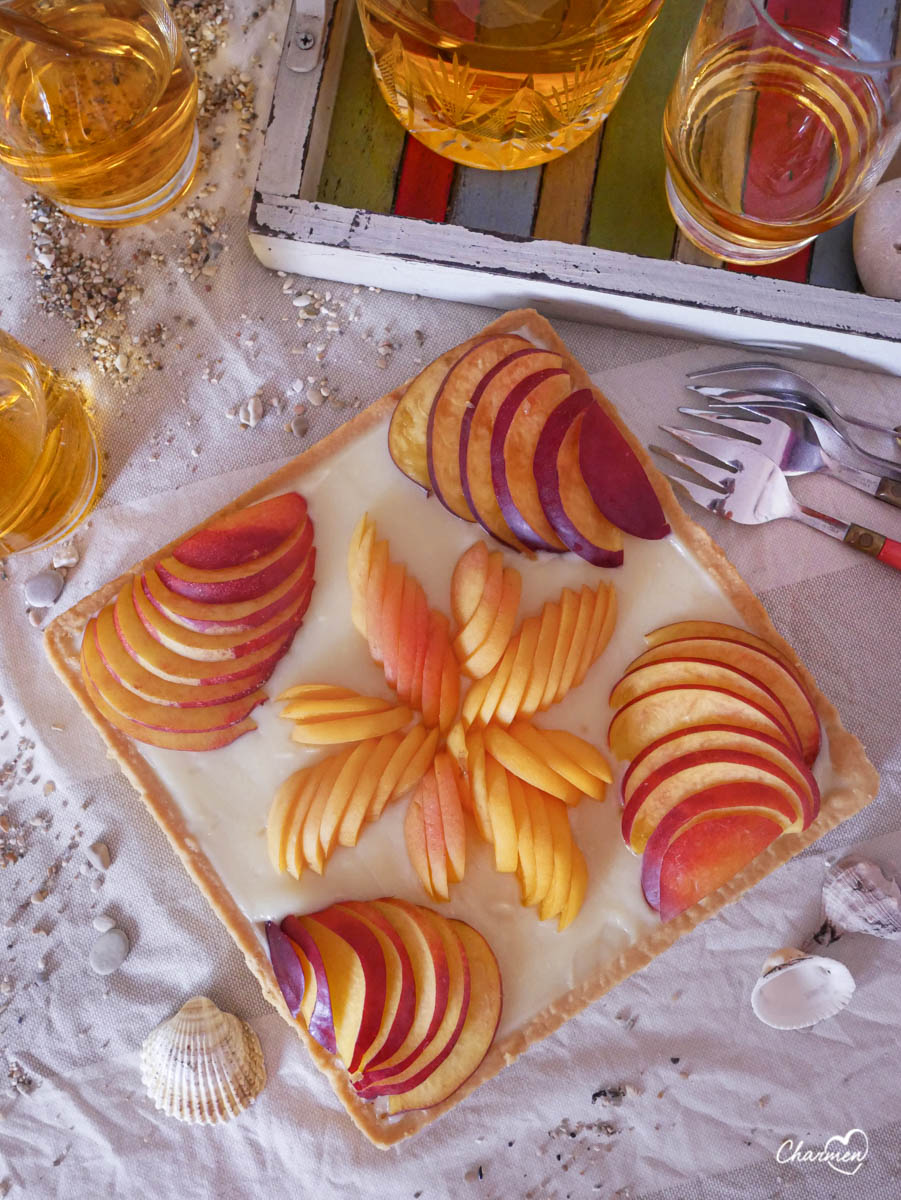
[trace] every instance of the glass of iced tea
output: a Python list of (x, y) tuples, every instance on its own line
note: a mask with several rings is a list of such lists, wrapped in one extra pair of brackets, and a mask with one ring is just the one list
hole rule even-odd
[(587, 138), (606, 118), (624, 88), (659, 9), (662, 0), (356, 0), (379, 87), (394, 114), (415, 137), (436, 152), (467, 166), (505, 170), (529, 167), (557, 158)]
[(0, 556), (42, 547), (66, 537), (88, 513), (99, 491), (100, 475), (98, 454), (82, 388), (60, 376), (28, 349), (0, 329)]
[(0, 163), (79, 220), (102, 225), (128, 225), (153, 218), (172, 206), (190, 187), (198, 155), (196, 79), (192, 63), (165, 0), (15, 0), (0, 19)]
[(754, 265), (784, 259), (853, 213), (872, 190), (901, 140), (901, 0), (708, 0), (666, 107), (663, 129), (669, 203), (681, 230), (700, 248), (730, 262)]

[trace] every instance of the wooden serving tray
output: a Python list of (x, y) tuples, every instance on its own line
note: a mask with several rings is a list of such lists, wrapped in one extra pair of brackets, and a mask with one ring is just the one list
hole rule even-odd
[(311, 51), (298, 50), (315, 19), (316, 0), (297, 0), (289, 19), (250, 216), (250, 244), (266, 266), (306, 275), (505, 308), (533, 304), (557, 316), (742, 343), (753, 348), (901, 370), (901, 303), (860, 294), (851, 254), (850, 219), (791, 258), (755, 276), (708, 258), (679, 235), (666, 203), (660, 129), (664, 104), (701, 6), (700, 0), (666, 0), (627, 89), (602, 130), (569, 154), (545, 166), (507, 173), (454, 166), (406, 135), (378, 92), (353, 0), (326, 0), (323, 33)]

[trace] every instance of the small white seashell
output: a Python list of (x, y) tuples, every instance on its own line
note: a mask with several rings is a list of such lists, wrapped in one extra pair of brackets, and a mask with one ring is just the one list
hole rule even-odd
[(842, 963), (826, 957), (811, 955), (791, 947), (786, 947), (767, 957), (751, 996), (751, 1004), (756, 1017), (773, 1028), (787, 1030), (807, 1028), (839, 1012), (848, 1004), (855, 989), (853, 977)]
[(229, 1120), (251, 1105), (266, 1083), (266, 1076), (259, 1039), (249, 1025), (232, 1014), (222, 1012), (208, 997), (196, 996), (188, 1000), (176, 1014), (152, 1031), (142, 1045), (140, 1076), (156, 1108), (180, 1120), (191, 1123), (214, 1124)]
[(815, 940), (823, 944), (836, 940), (843, 933), (858, 932), (888, 939), (901, 939), (901, 889), (896, 881), (886, 877), (877, 865), (866, 859), (850, 856), (828, 868), (823, 888), (824, 924), (815, 936)]

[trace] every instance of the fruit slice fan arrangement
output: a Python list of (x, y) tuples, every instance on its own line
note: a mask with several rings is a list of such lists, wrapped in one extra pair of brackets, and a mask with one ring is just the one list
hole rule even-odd
[(519, 335), (495, 335), (465, 343), (433, 362), (410, 384), (395, 409), (389, 431), (389, 448), (393, 461), (406, 476), (434, 494), (449, 513), (480, 526), (503, 544), (519, 551), (573, 552), (596, 566), (613, 567), (623, 564), (623, 532), (654, 540), (670, 533), (659, 500), (636, 454), (590, 388), (574, 390), (561, 355), (538, 348)]
[(648, 903), (667, 921), (731, 878), (782, 833), (806, 830), (819, 812), (819, 790), (810, 769), (820, 749), (820, 725), (815, 709), (793, 665), (771, 643), (742, 629), (714, 622), (688, 621), (664, 627), (646, 635), (648, 650), (633, 661), (610, 695), (610, 705), (617, 710), (610, 726), (608, 740), (615, 757), (630, 761), (621, 783), (623, 837), (631, 849), (642, 856), (642, 887)]
[(313, 528), (304, 498), (292, 491), (210, 522), (177, 546), (172, 553), (124, 584), (115, 600), (88, 623), (82, 643), (81, 668), (85, 687), (97, 709), (113, 726), (135, 740), (166, 749), (202, 751), (223, 747), (257, 726), (250, 712), (267, 698), (262, 687), (288, 649), (307, 611), (314, 584)]
[[(348, 559), (353, 621), (397, 696), (397, 702), (364, 695), (330, 684), (301, 684), (283, 693), (283, 716), (294, 721), (293, 739), (305, 745), (343, 745), (342, 749), (292, 774), (276, 793), (267, 822), (269, 856), (275, 868), (299, 877), (307, 866), (320, 874), (337, 845), (355, 846), (365, 824), (379, 818), (388, 803), (412, 789), (405, 820), (405, 839), (410, 860), (430, 898), (444, 901), (466, 870), (467, 812), (481, 837), (493, 846), (497, 871), (518, 874), (523, 905), (537, 907), (541, 920), (556, 918), (562, 931), (581, 908), (587, 881), (586, 861), (573, 840), (567, 810), (585, 796), (600, 801), (611, 777), (607, 761), (594, 746), (567, 731), (537, 728), (529, 718), (549, 708), (581, 683), (611, 637), (616, 615), (616, 594), (608, 584), (563, 593), (516, 627), (521, 587), (521, 575), (479, 541), (457, 561), (450, 586), (454, 631), (445, 615), (429, 608), (423, 588), (401, 564), (391, 560), (387, 541), (378, 539), (373, 522), (364, 515), (352, 538)], [(460, 706), (461, 675), (473, 681)]]
[(270, 956), (279, 986), (292, 1016), (304, 1022), (315, 1041), (342, 1061), (360, 1098), (369, 1100), (385, 1097), (389, 1114), (432, 1107), (456, 1091), (475, 1072), (490, 1047), (500, 1019), (502, 1000), (501, 978), (496, 959), (485, 939), (471, 926), (402, 900), (388, 898), (369, 902), (347, 901), (306, 916), (288, 916), (279, 923), (266, 924)]

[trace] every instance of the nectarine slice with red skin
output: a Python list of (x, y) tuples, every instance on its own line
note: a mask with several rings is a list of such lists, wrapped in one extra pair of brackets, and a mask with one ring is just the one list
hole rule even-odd
[(381, 944), (386, 966), (386, 999), (382, 1028), (361, 1060), (359, 1070), (366, 1071), (391, 1058), (402, 1045), (412, 1026), (416, 1004), (416, 990), (411, 961), (405, 945), (396, 928), (371, 902), (346, 901), (334, 906), (351, 914), (370, 928)]
[(222, 683), (185, 685), (162, 678), (147, 670), (127, 652), (117, 634), (112, 607), (108, 605), (97, 616), (94, 631), (98, 650), (108, 671), (121, 684), (145, 700), (158, 704), (180, 707), (201, 707), (240, 699), (257, 690), (268, 678), (269, 671), (265, 669), (239, 679)]
[(596, 398), (585, 411), (580, 438), (580, 463), (582, 475), (597, 506), (608, 520), (625, 532), (644, 539), (659, 540), (671, 532), (658, 497), (642, 464), (621, 428)]
[(167, 589), (153, 567), (147, 569), (142, 576), (142, 586), (150, 602), (171, 621), (202, 634), (227, 634), (250, 630), (264, 624), (295, 602), (304, 591), (311, 591), (313, 586), (316, 551), (312, 546), (309, 553), (291, 574), (272, 590), (252, 600), (233, 603), (209, 603), (187, 599)]
[(379, 1080), (407, 1070), (434, 1038), (444, 1018), (448, 1003), (450, 975), (445, 944), (438, 931), (438, 923), (426, 910), (402, 900), (385, 898), (370, 902), (396, 929), (408, 952), (414, 976), (416, 1001), (413, 1023), (402, 1045), (391, 1057), (376, 1068), (369, 1068), (353, 1086), (359, 1091), (368, 1085), (377, 1085)]
[(393, 1115), (408, 1111), (434, 1107), (458, 1090), (482, 1063), (492, 1043), (499, 1024), (502, 1008), (502, 982), (496, 958), (485, 940), (471, 925), (453, 919), (449, 924), (462, 943), (470, 975), (469, 1000), (464, 1019), (451, 1051), (440, 1063), (433, 1061), (431, 1070), (417, 1087), (388, 1098), (388, 1111)]
[(185, 566), (170, 556), (159, 561), (154, 565), (161, 581), (169, 590), (189, 599), (210, 603), (232, 603), (262, 597), (286, 579), (305, 559), (313, 543), (313, 523), (308, 517), (304, 524), (273, 552), (240, 567), (204, 572)]
[(290, 1014), (295, 1019), (299, 1014), (305, 991), (305, 975), (293, 943), (274, 921), (267, 921), (265, 925), (269, 956), (278, 985)]
[(281, 920), (280, 927), (307, 960), (316, 981), (316, 993), (314, 1006), (307, 1019), (308, 1032), (328, 1053), (337, 1054), (336, 1032), (333, 1020), (331, 998), (329, 988), (329, 979), (318, 943), (309, 932), (298, 916), (290, 915)]
[(622, 837), (636, 854), (642, 853), (649, 837), (665, 815), (682, 800), (709, 787), (729, 783), (763, 783), (781, 793), (794, 810), (793, 832), (807, 828), (813, 818), (810, 795), (806, 789), (773, 763), (756, 755), (733, 751), (709, 750), (685, 754), (654, 771), (634, 791), (622, 814)]
[(447, 751), (443, 750), (436, 755), (432, 768), (436, 781), (446, 856), (448, 863), (448, 877), (451, 883), (458, 883), (464, 877), (466, 861), (466, 832), (464, 810), (467, 805), (466, 800), (467, 786), (455, 761)]
[(800, 752), (800, 743), (790, 717), (783, 704), (769, 688), (744, 672), (723, 663), (685, 658), (676, 658), (652, 662), (640, 667), (631, 667), (615, 686), (609, 698), (611, 708), (620, 708), (640, 696), (660, 689), (684, 684), (719, 687), (750, 700), (769, 714), (775, 722), (789, 734), (790, 740)]
[(660, 875), (660, 916), (663, 921), (669, 921), (730, 880), (771, 844), (781, 833), (778, 823), (762, 815), (742, 813), (721, 816), (695, 824), (671, 843), (665, 854)]
[(264, 672), (264, 679), (268, 677), (293, 640), (293, 633), (280, 641), (237, 659), (219, 662), (203, 662), (186, 658), (169, 650), (150, 636), (139, 617), (134, 603), (133, 590), (141, 586), (138, 577), (124, 585), (112, 607), (117, 635), (126, 651), (149, 672), (176, 683), (185, 685), (187, 689), (195, 685), (231, 682)]
[(709, 724), (676, 731), (665, 736), (648, 746), (630, 763), (621, 782), (621, 795), (623, 806), (627, 804), (637, 787), (654, 771), (681, 756), (692, 752), (712, 750), (737, 751), (756, 755), (766, 759), (781, 769), (809, 792), (814, 818), (819, 810), (819, 792), (816, 780), (798, 753), (787, 744), (758, 731), (721, 724)]
[(665, 642), (697, 637), (702, 638), (721, 638), (738, 642), (767, 652), (783, 660), (790, 669), (796, 672), (796, 664), (770, 641), (748, 631), (726, 623), (710, 621), (682, 621), (660, 627), (644, 635), (648, 647), (652, 648)]
[(180, 563), (198, 569), (218, 569), (237, 566), (268, 554), (286, 539), (306, 518), (307, 504), (303, 497), (295, 492), (289, 492), (256, 503), (213, 520), (175, 547), (172, 554)]
[(133, 740), (164, 749), (193, 752), (202, 752), (218, 749), (230, 744), (246, 733), (257, 728), (256, 722), (250, 717), (230, 726), (216, 730), (201, 732), (176, 732), (152, 729), (128, 718), (110, 706), (99, 692), (87, 674), (83, 673), (85, 689), (95, 708), (110, 724)]
[(486, 744), (485, 774), (488, 810), (490, 816), (491, 838), (494, 847), (496, 871), (503, 873), (512, 873), (516, 871), (518, 859), (517, 834), (510, 797), (507, 771), (487, 750)]
[(421, 914), (434, 922), (445, 948), (449, 974), (449, 984), (447, 1006), (441, 1023), (433, 1036), (417, 1057), (405, 1070), (382, 1076), (374, 1083), (366, 1083), (358, 1092), (364, 1100), (409, 1093), (427, 1080), (452, 1052), (460, 1036), (470, 1004), (471, 994), (471, 978), (469, 964), (461, 939), (453, 927), (455, 923), (435, 916), (422, 908)]
[(147, 593), (146, 584), (142, 577), (141, 586), (133, 589), (133, 598), (138, 615), (150, 635), (173, 652), (198, 661), (225, 661), (239, 658), (260, 649), (296, 631), (303, 620), (311, 597), (312, 588), (308, 586), (288, 608), (282, 610), (267, 622), (249, 631), (220, 634), (193, 631), (171, 620), (153, 604)]
[(760, 731), (781, 741), (796, 751), (798, 746), (793, 735), (764, 709), (753, 701), (721, 687), (682, 684), (663, 688), (645, 694), (628, 703), (615, 714), (608, 730), (608, 745), (617, 758), (631, 761), (644, 748), (667, 734), (694, 726), (715, 723), (724, 723)]
[(492, 434), (497, 415), (506, 398), (513, 392), (526, 396), (550, 377), (552, 372), (562, 369), (562, 359), (554, 353), (535, 348), (515, 352), (496, 364), (481, 380), (463, 414), (458, 445), (460, 478), (464, 496), (477, 521), (490, 534), (515, 550), (528, 549), (515, 535), (504, 517), (493, 480), (491, 454)]
[(494, 422), (490, 447), (492, 482), (502, 514), (512, 532), (523, 544), (534, 550), (561, 552), (567, 550), (545, 515), (539, 496), (533, 466), (537, 445), (547, 419), (569, 392), (572, 383), (567, 372), (560, 368), (552, 371), (543, 381), (528, 386), (524, 383), (512, 389), (501, 405)]
[(622, 534), (600, 512), (587, 490), (578, 460), (578, 447), (583, 415), (594, 399), (589, 389), (580, 389), (566, 397), (548, 417), (540, 434), (532, 462), (532, 468), (539, 500), (547, 521), (568, 549), (593, 565), (603, 567), (617, 567), (623, 563)]
[(238, 723), (245, 719), (256, 706), (267, 698), (261, 689), (239, 699), (213, 705), (189, 707), (156, 704), (144, 699), (121, 685), (108, 670), (98, 649), (95, 634), (95, 618), (84, 631), (81, 662), (83, 671), (89, 676), (94, 687), (109, 707), (130, 721), (149, 729), (174, 733), (189, 733), (212, 732)]
[(686, 658), (696, 660), (719, 662), (743, 672), (766, 687), (780, 700), (798, 736), (803, 756), (808, 763), (813, 762), (818, 752), (820, 743), (820, 725), (818, 716), (810, 698), (793, 671), (773, 649), (767, 651), (732, 639), (718, 638), (687, 638), (668, 642), (652, 648), (633, 661), (630, 670), (655, 662)]
[(477, 396), (485, 378), (501, 362), (514, 353), (533, 354), (536, 349), (518, 337), (494, 336), (476, 344), (454, 362), (448, 371), (437, 392), (428, 416), (426, 444), (428, 473), (431, 487), (440, 503), (452, 513), (464, 520), (472, 522), (475, 516), (466, 497), (461, 476), (460, 444), (465, 415), (477, 400)]
[(642, 890), (649, 905), (657, 911), (660, 903), (660, 875), (665, 853), (674, 840), (700, 821), (741, 813), (764, 817), (775, 822), (783, 833), (793, 824), (795, 815), (793, 807), (781, 794), (767, 785), (755, 782), (721, 784), (705, 789), (686, 798), (667, 813), (657, 826), (649, 839), (642, 857)]

